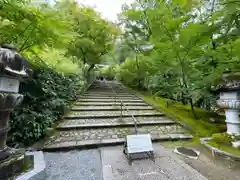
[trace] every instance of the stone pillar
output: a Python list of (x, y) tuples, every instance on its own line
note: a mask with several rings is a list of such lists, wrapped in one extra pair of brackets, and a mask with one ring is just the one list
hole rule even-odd
[(7, 134), (9, 130), (9, 120), (10, 114), (16, 106), (20, 104), (23, 99), (23, 95), (19, 94), (18, 95), (20, 82), (24, 78), (28, 77), (29, 70), (26, 66), (27, 63), (25, 58), (20, 55), (15, 48), (9, 45), (1, 45), (0, 48), (0, 179), (5, 180), (14, 179), (15, 176), (21, 173), (30, 167), (26, 167), (24, 151), (8, 147), (7, 147), (6, 143), (7, 139)]
[(240, 134), (240, 121), (239, 117), (240, 103), (240, 86), (239, 81), (228, 81), (219, 89), (220, 93), (220, 98), (217, 102), (219, 106), (225, 110), (226, 119), (227, 131), (228, 134), (233, 135), (239, 136)]
[[(9, 129), (9, 118), (10, 114), (17, 105), (19, 105), (23, 98), (23, 96), (19, 94), (12, 94), (4, 93), (0, 93), (0, 135), (1, 133), (0, 140), (0, 152), (6, 149), (7, 134)], [(3, 156), (2, 158), (4, 158)]]

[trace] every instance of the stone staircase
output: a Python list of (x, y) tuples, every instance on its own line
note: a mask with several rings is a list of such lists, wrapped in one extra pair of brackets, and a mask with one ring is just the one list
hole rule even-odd
[[(55, 151), (77, 149), (92, 148), (111, 145), (123, 144), (126, 135), (134, 134), (134, 123), (132, 115), (138, 120), (138, 133), (141, 134), (150, 133), (153, 141), (174, 140), (184, 140), (193, 138), (177, 123), (168, 118), (161, 112), (155, 110), (141, 99), (130, 93), (117, 82), (105, 82), (97, 81), (92, 84), (87, 92), (75, 103), (70, 112), (56, 128), (55, 134), (45, 143), (44, 148), (45, 151)], [(125, 110), (121, 111), (121, 101), (126, 107), (127, 105), (129, 111)]]

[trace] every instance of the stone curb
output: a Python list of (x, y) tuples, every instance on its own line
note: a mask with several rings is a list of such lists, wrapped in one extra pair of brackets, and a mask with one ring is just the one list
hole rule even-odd
[(34, 168), (31, 170), (27, 172), (22, 175), (18, 176), (15, 180), (41, 180), (46, 179), (45, 166), (44, 156), (42, 151), (37, 151), (33, 152), (26, 152), (24, 153), (31, 155), (29, 154), (33, 154), (34, 156)]
[[(67, 120), (75, 119), (73, 120), (78, 119), (86, 119), (93, 118), (97, 119), (102, 118), (119, 118), (121, 117), (119, 113), (119, 115), (98, 115), (96, 116), (92, 115), (94, 116), (88, 115), (82, 115), (84, 116), (78, 115), (65, 116), (64, 119), (69, 119)], [(163, 116), (166, 114), (162, 113), (158, 113), (154, 114), (133, 114), (135, 118), (136, 117), (152, 117)], [(128, 115), (122, 115), (122, 117), (132, 117), (132, 115), (130, 114)]]
[(231, 159), (236, 161), (240, 161), (240, 156), (232, 155), (232, 154), (221, 150), (208, 144), (208, 140), (209, 141), (213, 138), (209, 137), (207, 138), (202, 138), (200, 139), (200, 143), (204, 145), (206, 147), (213, 152), (217, 154), (223, 155)]
[[(93, 140), (89, 140), (76, 142), (74, 141), (70, 142), (66, 142), (61, 145), (61, 144), (56, 145), (58, 146), (52, 146), (45, 147), (44, 146), (43, 151), (47, 152), (66, 151), (76, 149), (88, 149), (97, 148), (105, 146), (110, 146), (121, 145), (125, 142), (125, 138), (120, 138), (116, 139), (111, 139)], [(171, 141), (180, 140), (188, 140), (193, 138), (193, 136), (192, 135), (178, 134), (166, 134), (168, 135), (163, 135), (155, 137), (152, 137), (152, 141), (155, 142), (162, 141), (166, 141), (173, 140)]]
[[(119, 127), (129, 127), (134, 126), (134, 123), (132, 122), (128, 123), (108, 123), (90, 124), (71, 125), (67, 125), (57, 126), (56, 129), (59, 130), (68, 130), (77, 129), (94, 128), (102, 128)], [(161, 121), (152, 121), (138, 122), (137, 125), (139, 126), (143, 126), (160, 125), (168, 125), (177, 124), (175, 123), (177, 122), (168, 120), (165, 120)]]

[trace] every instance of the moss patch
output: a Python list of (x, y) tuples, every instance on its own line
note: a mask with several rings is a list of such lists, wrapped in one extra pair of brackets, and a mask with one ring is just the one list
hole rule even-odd
[[(144, 98), (147, 102), (151, 103), (154, 107), (160, 111), (164, 111), (165, 112), (176, 119), (177, 120), (181, 121), (187, 125), (190, 126), (193, 132), (192, 132), (195, 136), (200, 137), (205, 137), (210, 136), (215, 133), (225, 132), (226, 130), (226, 126), (224, 122), (224, 116), (221, 116), (216, 113), (207, 111), (199, 108), (195, 108), (196, 113), (198, 117), (198, 119), (194, 119), (193, 114), (192, 114), (190, 105), (182, 105), (182, 103), (159, 97), (154, 97), (145, 93), (139, 92), (134, 91), (137, 95)], [(212, 123), (210, 120), (210, 118), (216, 119), (217, 123)], [(169, 106), (166, 105), (169, 104)]]
[(237, 137), (233, 137), (229, 135), (226, 133), (217, 133), (212, 135), (212, 139), (208, 142), (208, 144), (216, 148), (221, 150), (232, 154), (238, 156), (240, 156), (240, 147), (239, 149), (232, 147), (232, 141), (236, 140), (239, 138)]
[(213, 134), (212, 137), (212, 141), (217, 142), (215, 143), (222, 144), (231, 145), (232, 140), (231, 136), (226, 133), (215, 133), (217, 134)]
[(234, 148), (230, 145), (222, 143), (218, 143), (212, 140), (208, 142), (208, 144), (216, 148), (225, 152), (231, 153), (232, 154), (236, 156), (239, 156), (240, 158), (240, 149)]
[(181, 140), (175, 141), (171, 141), (161, 142), (161, 146), (162, 145), (166, 148), (170, 149), (175, 148), (180, 146), (187, 147), (193, 147), (200, 144), (200, 139), (198, 138), (194, 138), (191, 140), (185, 141)]

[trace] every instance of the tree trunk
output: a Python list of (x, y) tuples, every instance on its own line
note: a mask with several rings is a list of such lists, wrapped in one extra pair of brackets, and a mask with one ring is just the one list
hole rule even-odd
[(89, 73), (95, 66), (95, 64), (92, 64), (89, 68), (87, 72)]
[(192, 98), (189, 98), (190, 106), (191, 104), (191, 109), (194, 119), (198, 119), (197, 116), (196, 112), (195, 111), (193, 103)]

